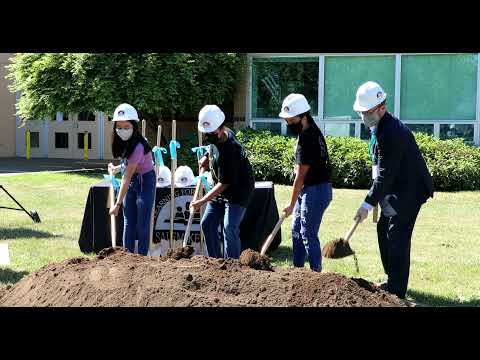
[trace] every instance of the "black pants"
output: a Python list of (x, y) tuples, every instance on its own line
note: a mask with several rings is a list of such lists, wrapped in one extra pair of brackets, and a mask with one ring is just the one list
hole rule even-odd
[(413, 205), (409, 210), (392, 217), (386, 217), (382, 212), (377, 225), (378, 240), (381, 258), (384, 270), (388, 277), (387, 290), (401, 298), (405, 298), (408, 284), (410, 263), (411, 238), (414, 227), (421, 205)]

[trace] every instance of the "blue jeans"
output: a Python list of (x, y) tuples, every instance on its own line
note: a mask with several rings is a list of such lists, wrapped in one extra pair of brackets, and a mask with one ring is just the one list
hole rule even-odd
[(323, 184), (314, 185), (303, 188), (297, 200), (294, 210), (294, 218), (292, 224), (293, 258), (293, 263), (295, 267), (304, 267), (305, 259), (307, 255), (308, 257), (311, 270), (320, 272), (322, 268), (322, 260), (320, 244), (318, 233), (323, 215), (332, 200), (332, 187), (330, 183), (321, 183)]
[(204, 215), (201, 222), (201, 226), (205, 237), (205, 241), (209, 257), (222, 258), (220, 243), (221, 239), (219, 231), (219, 226), (223, 218), (224, 231), (223, 229), (225, 252), (224, 258), (230, 258), (239, 259), (241, 250), (240, 231), (240, 225), (247, 209), (237, 204), (225, 203), (210, 201), (207, 205)]
[(138, 236), (138, 254), (147, 255), (149, 249), (150, 239), (150, 230), (151, 216), (156, 188), (156, 180), (155, 171), (153, 170), (141, 176), (137, 173), (133, 177), (130, 183), (123, 202), (124, 225), (123, 238), (123, 242), (124, 246), (129, 252), (134, 253), (135, 249), (135, 241)]

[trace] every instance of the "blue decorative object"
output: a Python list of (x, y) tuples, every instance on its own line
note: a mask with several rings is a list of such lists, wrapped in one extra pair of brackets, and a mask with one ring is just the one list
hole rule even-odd
[(175, 140), (171, 140), (169, 146), (171, 156), (171, 160), (175, 160), (177, 156), (176, 149), (181, 147), (179, 142)]
[(163, 157), (162, 152), (166, 154), (167, 154), (167, 149), (162, 147), (159, 147), (155, 146), (152, 150), (152, 152), (154, 156), (154, 160), (157, 166), (164, 166)]

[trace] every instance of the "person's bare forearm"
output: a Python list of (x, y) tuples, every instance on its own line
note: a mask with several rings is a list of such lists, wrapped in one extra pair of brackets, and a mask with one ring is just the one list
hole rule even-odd
[(223, 191), (230, 185), (226, 184), (217, 183), (201, 200), (202, 202), (206, 202), (210, 201), (223, 192)]
[(295, 180), (294, 180), (292, 193), (290, 202), (290, 206), (294, 206), (299, 196), (302, 189), (304, 183), (305, 177), (297, 171), (296, 174)]

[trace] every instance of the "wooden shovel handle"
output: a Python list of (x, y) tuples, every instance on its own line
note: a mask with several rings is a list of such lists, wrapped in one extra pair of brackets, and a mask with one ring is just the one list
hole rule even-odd
[[(191, 228), (193, 221), (193, 219), (195, 212), (190, 209), (190, 211), (188, 223), (185, 231), (183, 243), (183, 247), (187, 246), (188, 239), (190, 234)], [(198, 197), (202, 183), (202, 182), (199, 178), (196, 186), (194, 195), (192, 199), (192, 202), (196, 201)], [(199, 175), (200, 177), (203, 173), (203, 168), (201, 172)]]
[[(174, 242), (173, 238), (174, 230), (175, 204), (175, 174), (177, 163), (177, 158), (171, 160), (171, 185), (170, 218), (170, 248), (174, 248)], [(176, 141), (176, 120), (172, 120), (172, 139), (170, 140)]]
[[(155, 210), (156, 196), (156, 189), (158, 178), (159, 169), (159, 165), (155, 162), (155, 180), (154, 195), (153, 200), (154, 198), (153, 205), (151, 214), (150, 231), (150, 247), (154, 246), (153, 245), (153, 241), (154, 221)], [(161, 141), (161, 133), (162, 129), (161, 125), (158, 125), (157, 130), (157, 141), (156, 143), (157, 147), (160, 147)]]
[(373, 219), (373, 222), (376, 223), (378, 222), (378, 204), (374, 207), (372, 215)]
[[(112, 214), (110, 217), (111, 233), (111, 243), (112, 247), (116, 247), (116, 219), (115, 215)], [(112, 210), (115, 205), (115, 195), (114, 188), (112, 184), (110, 184), (109, 194), (110, 200), (110, 210), (111, 208)], [(113, 177), (113, 171), (109, 170), (109, 175)]]
[(265, 255), (265, 254), (269, 247), (271, 243), (275, 237), (281, 226), (286, 217), (285, 213), (284, 212), (278, 221), (272, 232), (267, 238), (261, 250), (261, 255)]
[(357, 218), (347, 234), (346, 234), (345, 239), (346, 243), (347, 241), (348, 243), (355, 230), (360, 222), (360, 220), (361, 219)]

